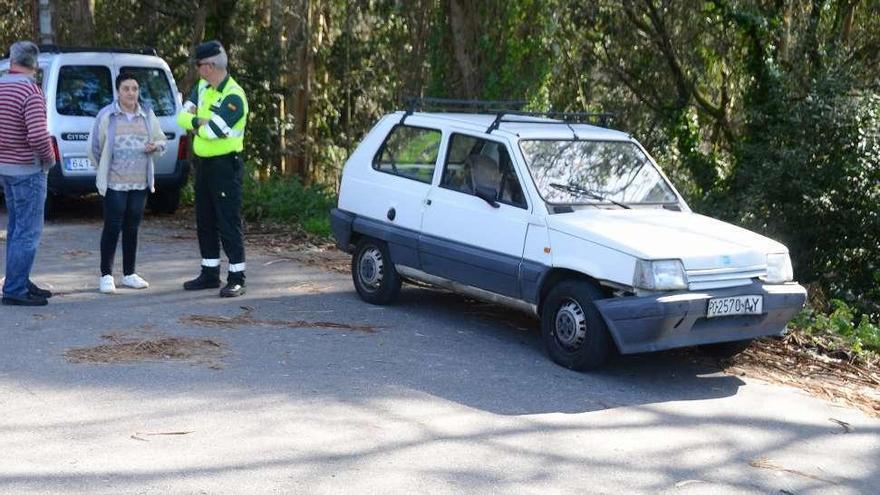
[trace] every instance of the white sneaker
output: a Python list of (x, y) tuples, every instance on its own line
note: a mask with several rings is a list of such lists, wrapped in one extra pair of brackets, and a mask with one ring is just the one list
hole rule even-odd
[(122, 280), (122, 284), (127, 287), (135, 289), (144, 289), (149, 287), (149, 283), (142, 278), (137, 274), (125, 275)]
[(99, 278), (99, 289), (101, 293), (110, 294), (116, 291), (115, 283), (114, 279), (112, 275), (105, 275)]

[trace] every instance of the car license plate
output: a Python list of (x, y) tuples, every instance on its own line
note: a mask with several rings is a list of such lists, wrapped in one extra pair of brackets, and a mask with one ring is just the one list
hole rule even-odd
[(65, 170), (72, 171), (94, 171), (95, 168), (89, 158), (82, 157), (80, 158), (69, 158), (65, 160)]
[(717, 298), (708, 299), (707, 318), (736, 315), (753, 315), (762, 313), (763, 296), (759, 295), (748, 295), (744, 296), (740, 296)]

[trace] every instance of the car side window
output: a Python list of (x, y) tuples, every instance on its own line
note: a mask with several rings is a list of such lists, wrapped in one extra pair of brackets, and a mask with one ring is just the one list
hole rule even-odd
[(440, 186), (444, 188), (475, 196), (478, 187), (493, 191), (498, 202), (526, 209), (527, 204), (519, 181), (513, 168), (507, 147), (502, 143), (461, 134), (453, 134), (450, 139), (449, 149)]
[(140, 97), (143, 102), (151, 107), (157, 116), (167, 116), (176, 115), (175, 98), (168, 80), (165, 71), (159, 68), (139, 67), (121, 67), (120, 73), (132, 74), (138, 82), (140, 90)]
[(109, 67), (103, 66), (62, 66), (59, 71), (57, 92), (55, 102), (56, 109), (61, 115), (94, 117), (105, 106), (112, 102), (114, 97)]
[(373, 169), (427, 183), (431, 183), (439, 151), (442, 134), (439, 130), (402, 125), (396, 125), (386, 138), (373, 160)]

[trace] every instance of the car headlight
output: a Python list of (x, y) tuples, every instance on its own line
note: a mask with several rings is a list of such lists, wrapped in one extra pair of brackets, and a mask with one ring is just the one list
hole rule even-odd
[(763, 279), (766, 283), (777, 284), (788, 282), (793, 280), (793, 271), (790, 256), (786, 253), (775, 253), (767, 255), (767, 274)]
[(682, 262), (676, 259), (671, 260), (637, 260), (633, 282), (633, 287), (650, 290), (666, 290), (687, 289), (687, 279)]

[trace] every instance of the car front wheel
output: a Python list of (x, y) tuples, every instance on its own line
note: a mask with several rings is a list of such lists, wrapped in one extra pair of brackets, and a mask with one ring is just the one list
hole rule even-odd
[(612, 351), (612, 342), (606, 326), (593, 301), (603, 297), (601, 291), (588, 281), (568, 280), (560, 283), (550, 291), (544, 304), (541, 316), (542, 337), (550, 358), (559, 365), (578, 371), (593, 369), (601, 366), (606, 362)]
[(352, 259), (351, 271), (354, 285), (358, 293), (363, 300), (372, 304), (382, 305), (392, 303), (399, 294), (401, 286), (401, 280), (390, 258), (386, 244), (380, 241), (370, 238), (364, 238), (358, 244)]

